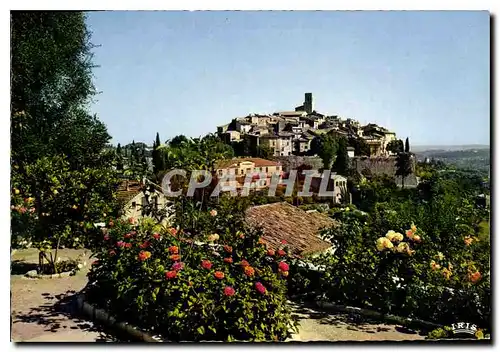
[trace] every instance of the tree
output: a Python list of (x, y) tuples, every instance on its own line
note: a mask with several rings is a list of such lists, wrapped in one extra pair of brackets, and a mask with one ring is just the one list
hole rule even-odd
[(338, 142), (338, 147), (336, 156), (334, 164), (332, 168), (332, 170), (342, 175), (347, 175), (348, 170), (349, 166), (349, 160), (347, 150), (347, 140), (344, 138), (340, 138)]
[(404, 152), (404, 148), (403, 141), (400, 139), (396, 139), (398, 140), (391, 140), (388, 144), (386, 148), (386, 150), (395, 154), (398, 154)]
[(273, 151), (269, 146), (265, 145), (258, 145), (256, 149), (256, 157), (262, 158), (265, 159), (269, 159), (273, 157)]
[(16, 12), (11, 13), (11, 178), (18, 185), (12, 190), (11, 202), (18, 204), (26, 199), (30, 202), (33, 225), (30, 233), (20, 232), (13, 228), (12, 236), (31, 236), (41, 250), (58, 247), (63, 238), (78, 239), (83, 229), (94, 229), (93, 224), (116, 212), (114, 205), (115, 174), (112, 168), (114, 153), (106, 150), (110, 137), (104, 124), (88, 113), (89, 102), (96, 92), (92, 83), (92, 45), (83, 12)]
[(324, 134), (319, 137), (316, 137), (312, 142), (311, 148), (314, 154), (317, 154), (322, 160), (324, 169), (329, 169), (334, 157), (337, 150), (337, 142), (333, 136)]
[(401, 176), (402, 182), (402, 188), (404, 188), (404, 181), (406, 177), (412, 173), (411, 157), (411, 153), (399, 153), (396, 160), (396, 176)]
[(163, 152), (159, 149), (158, 149), (161, 145), (160, 136), (159, 138), (159, 133), (157, 132), (155, 141), (153, 144), (153, 150), (152, 154), (153, 164), (153, 170), (155, 175), (161, 171), (165, 171), (165, 165), (164, 156)]
[(351, 145), (355, 150), (355, 155), (358, 156), (369, 156), (371, 155), (370, 148), (366, 141), (363, 139), (358, 137), (354, 137), (349, 139), (349, 145)]
[(116, 149), (117, 165), (117, 170), (122, 171), (123, 171), (124, 167), (123, 162), (123, 154), (122, 150), (121, 145), (119, 142)]
[(405, 147), (404, 149), (405, 153), (409, 153), (410, 152), (410, 148), (409, 139), (408, 136), (405, 141)]
[(92, 59), (90, 34), (85, 25), (85, 15), (81, 12), (24, 12), (16, 11), (11, 13), (11, 147), (15, 158), (19, 161), (32, 162), (43, 156), (62, 154), (71, 155), (70, 166), (78, 168), (92, 164), (100, 164), (99, 156), (103, 147), (110, 139), (105, 126), (94, 116), (88, 115), (87, 106), (96, 91), (92, 83)]

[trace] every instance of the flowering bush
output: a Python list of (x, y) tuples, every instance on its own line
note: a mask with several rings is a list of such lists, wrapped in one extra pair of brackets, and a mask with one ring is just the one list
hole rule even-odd
[[(161, 335), (172, 341), (231, 340), (273, 340), (280, 341), (286, 339), (294, 326), (286, 302), (286, 285), (284, 273), (288, 269), (287, 256), (269, 255), (257, 232), (250, 230), (244, 226), (241, 215), (231, 207), (223, 205), (209, 211), (197, 211), (190, 207), (191, 212), (177, 213), (177, 221), (171, 229), (164, 229), (146, 220), (137, 225), (122, 221), (116, 221), (108, 233), (96, 255), (99, 261), (89, 273), (89, 299), (111, 311), (117, 317)], [(192, 215), (200, 222), (193, 221)], [(188, 208), (184, 201), (184, 210)], [(216, 232), (219, 236), (214, 238)]]
[[(326, 268), (321, 279), (322, 290), (328, 298), (337, 302), (375, 309), (385, 313), (390, 313), (448, 324), (461, 320), (474, 323), (483, 328), (489, 328), (490, 304), (490, 292), (488, 252), (475, 240), (470, 244), (464, 243), (464, 235), (456, 235), (454, 244), (448, 239), (444, 246), (412, 223), (400, 228), (386, 229), (381, 237), (374, 229), (383, 228), (376, 217), (367, 216), (365, 221), (346, 213), (338, 227), (325, 231), (324, 237), (331, 240), (336, 249), (334, 254), (322, 255), (314, 261)], [(385, 226), (389, 226), (390, 219), (384, 218)]]
[[(31, 243), (39, 249), (41, 261), (45, 259), (52, 264), (53, 271), (58, 271), (54, 260), (57, 256), (57, 249), (62, 246), (71, 247), (79, 247), (91, 245), (91, 240), (96, 231), (93, 224), (109, 217), (116, 209), (113, 199), (116, 180), (112, 170), (86, 168), (82, 170), (72, 170), (67, 158), (58, 156), (41, 158), (31, 164), (19, 164), (13, 160), (11, 200), (12, 245), (17, 246), (27, 243)], [(49, 251), (55, 249), (55, 256)]]

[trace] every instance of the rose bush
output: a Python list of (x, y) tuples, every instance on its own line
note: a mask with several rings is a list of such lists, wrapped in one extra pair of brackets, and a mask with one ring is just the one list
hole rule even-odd
[(166, 229), (154, 224), (151, 220), (144, 220), (139, 223), (116, 220), (103, 237), (101, 247), (95, 254), (98, 260), (89, 273), (89, 285), (88, 296), (90, 300), (120, 318), (172, 341), (231, 340), (268, 340), (281, 341), (287, 338), (294, 326), (286, 300), (287, 257), (277, 253), (269, 254), (258, 232), (244, 226), (242, 211), (238, 211), (236, 202), (229, 204), (223, 202), (206, 210), (199, 210), (189, 201), (181, 199), (179, 206), (185, 211), (177, 213), (175, 222), (171, 228)]
[(457, 226), (445, 241), (437, 241), (432, 233), (426, 233), (409, 221), (403, 224), (397, 213), (386, 212), (384, 218), (366, 215), (364, 220), (346, 211), (341, 217), (341, 225), (323, 232), (323, 236), (332, 242), (336, 249), (334, 253), (321, 256), (313, 261), (325, 267), (321, 280), (321, 289), (327, 298), (338, 303), (370, 308), (378, 311), (449, 324), (459, 321), (468, 321), (486, 329), (490, 329), (490, 300), (489, 251), (485, 244), (471, 234), (472, 242), (468, 238), (469, 228)]

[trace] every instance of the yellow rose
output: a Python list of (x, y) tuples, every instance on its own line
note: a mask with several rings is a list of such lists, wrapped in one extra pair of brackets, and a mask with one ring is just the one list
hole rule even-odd
[(392, 230), (390, 230), (386, 233), (385, 237), (391, 241), (393, 241), (394, 237), (396, 234), (396, 232)]
[(394, 240), (398, 241), (402, 241), (404, 238), (404, 236), (400, 233), (399, 232), (394, 235)]
[(390, 249), (394, 247), (390, 240), (385, 237), (379, 237), (381, 238), (377, 239), (376, 244), (377, 250), (382, 251), (386, 249)]
[(443, 260), (444, 258), (444, 256), (442, 252), (438, 252), (438, 255), (437, 253), (436, 258), (440, 259), (438, 260)]

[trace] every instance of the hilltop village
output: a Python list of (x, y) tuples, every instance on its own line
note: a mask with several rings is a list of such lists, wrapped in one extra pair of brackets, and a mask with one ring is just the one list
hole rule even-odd
[[(328, 116), (317, 112), (314, 108), (314, 99), (312, 93), (305, 93), (305, 100), (301, 106), (296, 107), (294, 111), (283, 111), (270, 114), (250, 114), (246, 116), (234, 118), (230, 123), (217, 127), (217, 133), (225, 141), (231, 143), (247, 143), (251, 149), (260, 146), (265, 146), (271, 149), (273, 156), (308, 155), (314, 155), (313, 142), (316, 137), (326, 134), (338, 137), (346, 137), (350, 143), (349, 150), (351, 156), (388, 156), (396, 154), (387, 149), (390, 142), (396, 140), (396, 134), (382, 127), (372, 123), (362, 126), (358, 121), (349, 118), (345, 119), (335, 115)], [(366, 144), (369, 148), (365, 153), (356, 152), (355, 145), (361, 143)]]

